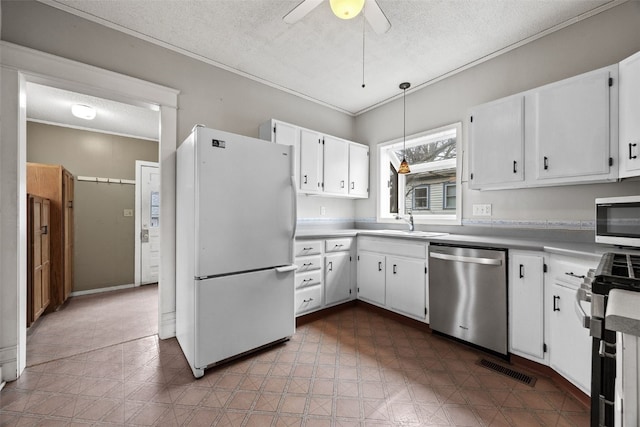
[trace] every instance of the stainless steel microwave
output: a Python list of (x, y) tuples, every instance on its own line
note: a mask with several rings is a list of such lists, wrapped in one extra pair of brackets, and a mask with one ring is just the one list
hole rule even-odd
[(624, 246), (640, 247), (640, 196), (628, 196), (624, 197), (600, 198), (595, 200), (595, 217), (596, 221), (595, 242)]

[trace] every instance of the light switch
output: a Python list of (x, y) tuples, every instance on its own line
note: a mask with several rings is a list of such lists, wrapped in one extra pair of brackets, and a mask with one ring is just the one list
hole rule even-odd
[(473, 216), (491, 216), (491, 204), (473, 204)]
[(123, 214), (126, 217), (132, 217), (133, 215), (133, 209), (124, 209)]

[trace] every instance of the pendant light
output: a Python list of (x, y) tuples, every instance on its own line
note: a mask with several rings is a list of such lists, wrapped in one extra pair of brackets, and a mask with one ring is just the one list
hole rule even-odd
[(405, 151), (406, 153), (406, 91), (410, 86), (410, 82), (404, 82), (399, 85), (399, 88), (403, 90), (403, 158), (398, 171), (399, 174), (405, 174), (410, 173), (409, 163), (406, 160)]
[(330, 5), (333, 12), (338, 18), (345, 19), (352, 19), (360, 13), (364, 6), (365, 0), (330, 0)]

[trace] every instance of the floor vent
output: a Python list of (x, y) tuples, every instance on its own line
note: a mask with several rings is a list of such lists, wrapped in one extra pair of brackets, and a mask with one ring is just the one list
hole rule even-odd
[(479, 365), (516, 380), (532, 387), (536, 384), (536, 378), (520, 372), (514, 370), (510, 368), (506, 367), (485, 359), (480, 359), (477, 363)]

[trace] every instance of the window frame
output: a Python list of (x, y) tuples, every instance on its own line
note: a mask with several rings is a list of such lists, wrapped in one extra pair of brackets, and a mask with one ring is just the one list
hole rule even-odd
[[(411, 203), (412, 207), (412, 211), (425, 211), (431, 209), (430, 203), (431, 191), (430, 184), (422, 184), (417, 186), (412, 189), (412, 199)], [(416, 208), (415, 205), (416, 198), (415, 191), (422, 189), (426, 190), (426, 207), (422, 207)]]
[(444, 182), (443, 184), (442, 182), (443, 188), (443, 204), (442, 209), (444, 210), (448, 210), (455, 209), (455, 207), (453, 207), (447, 206), (447, 201), (448, 197), (447, 190), (450, 186), (456, 188), (456, 202), (457, 204), (458, 191), (457, 184), (453, 182)]
[[(461, 187), (463, 154), (462, 147), (462, 122), (458, 122), (410, 135), (405, 138), (407, 147), (424, 144), (424, 139), (430, 137), (436, 138), (438, 134), (444, 134), (455, 131), (456, 145), (456, 158), (432, 162), (428, 164), (410, 165), (412, 173), (426, 172), (432, 170), (444, 169), (448, 166), (455, 167), (456, 173), (455, 184), (457, 188), (455, 213), (447, 214), (428, 214), (420, 215), (420, 211), (428, 211), (421, 208), (413, 214), (415, 224), (449, 225), (461, 225), (462, 197)], [(385, 154), (390, 147), (403, 142), (403, 137), (377, 144), (377, 161), (378, 185), (376, 198), (377, 212), (376, 221), (380, 223), (397, 223), (396, 215), (403, 217), (407, 215), (406, 208), (406, 197), (402, 196), (406, 190), (404, 176), (398, 175), (398, 213), (390, 214), (389, 194), (384, 192), (388, 189), (389, 161), (397, 169), (401, 160), (394, 155)], [(454, 211), (450, 207), (446, 210)]]

